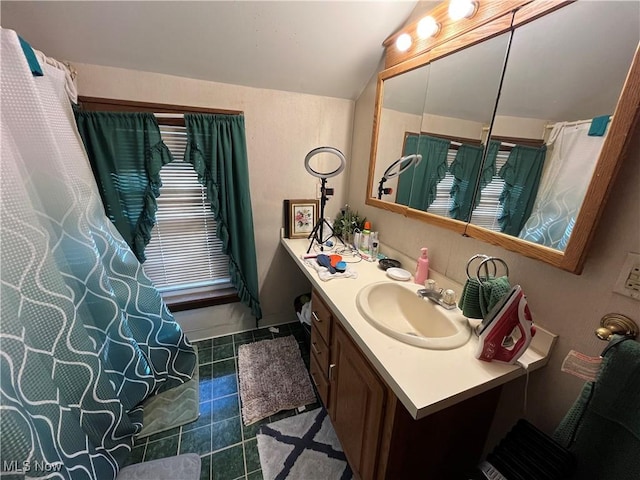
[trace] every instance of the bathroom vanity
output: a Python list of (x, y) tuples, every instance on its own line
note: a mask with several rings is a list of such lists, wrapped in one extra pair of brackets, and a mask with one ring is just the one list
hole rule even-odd
[[(372, 283), (383, 281), (393, 282), (376, 264), (363, 261), (348, 266), (358, 272), (358, 278), (341, 278), (323, 282), (312, 267), (306, 265), (301, 257), (307, 250), (308, 240), (282, 239), (282, 244), (312, 284), (312, 320), (310, 373), (356, 477), (364, 479), (439, 478), (462, 478), (479, 460), (500, 394), (501, 385), (526, 373), (522, 367), (478, 361), (473, 355), (477, 340), (474, 336), (462, 347), (449, 350), (433, 350), (406, 344), (390, 337), (375, 328), (360, 314), (356, 305), (356, 296), (361, 289)], [(531, 371), (545, 365), (556, 336), (539, 327), (534, 341), (519, 361)], [(460, 292), (462, 287), (433, 272), (439, 284)]]

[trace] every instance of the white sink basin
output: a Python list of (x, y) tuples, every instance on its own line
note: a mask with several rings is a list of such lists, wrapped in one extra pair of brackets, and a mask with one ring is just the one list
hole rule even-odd
[(419, 297), (416, 292), (421, 288), (417, 285), (411, 285), (415, 288), (392, 282), (379, 282), (364, 287), (358, 294), (356, 299), (358, 310), (374, 327), (391, 337), (408, 344), (429, 349), (453, 349), (462, 346), (469, 340), (471, 332), (468, 321), (458, 308), (448, 310), (424, 298)]

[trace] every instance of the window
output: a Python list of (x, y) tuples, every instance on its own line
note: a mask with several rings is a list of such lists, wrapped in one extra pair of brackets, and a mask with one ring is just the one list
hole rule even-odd
[(480, 202), (472, 212), (471, 223), (475, 225), (499, 232), (501, 229), (498, 223), (498, 218), (501, 214), (502, 210), (502, 205), (499, 200), (502, 193), (505, 181), (497, 174), (507, 161), (510, 150), (500, 150), (497, 155), (495, 164), (496, 172), (491, 181), (482, 189)]
[[(496, 172), (491, 181), (482, 190), (480, 202), (472, 212), (470, 223), (494, 231), (500, 232), (501, 230), (498, 220), (502, 212), (502, 205), (499, 200), (506, 182), (497, 174), (508, 160), (511, 149), (509, 145), (501, 147), (497, 155), (495, 165)], [(443, 216), (450, 217), (449, 211), (451, 204), (450, 192), (454, 179), (453, 175), (448, 171), (437, 187), (437, 195), (435, 201), (428, 207), (428, 212)], [(501, 141), (516, 141), (521, 144), (538, 147), (542, 145), (542, 141), (527, 139), (495, 138)], [(458, 151), (452, 146), (447, 152), (447, 166), (450, 167)]]
[(427, 211), (434, 214), (443, 216), (450, 217), (449, 209), (450, 210), (452, 200), (450, 196), (450, 191), (455, 177), (449, 172), (449, 168), (456, 157), (457, 150), (453, 148), (449, 148), (447, 155), (447, 171), (444, 178), (438, 183), (437, 187), (436, 198), (429, 207)]
[(196, 172), (184, 158), (187, 137), (182, 114), (187, 113), (227, 114), (236, 115), (243, 112), (238, 111), (169, 105), (91, 97), (79, 97), (79, 102), (86, 111), (147, 112), (156, 113), (163, 141), (172, 153), (174, 161), (164, 166), (160, 173), (163, 185), (160, 190), (161, 195), (157, 200), (156, 224), (152, 231), (152, 238), (145, 250), (146, 260), (142, 268), (162, 294), (165, 301), (173, 312), (183, 310), (239, 301), (236, 290), (229, 283), (228, 257), (222, 253), (222, 246), (216, 235), (216, 224), (204, 189), (198, 181)]
[(144, 270), (159, 290), (169, 299), (172, 295), (224, 289), (231, 287), (228, 270), (228, 258), (222, 251), (222, 244), (216, 235), (216, 225), (204, 188), (198, 181), (197, 175), (192, 166), (184, 160), (187, 135), (184, 126), (161, 125), (160, 130), (162, 138), (174, 157), (174, 161), (164, 166), (160, 173), (162, 183), (156, 216), (156, 224), (152, 231), (152, 238), (145, 250), (147, 259), (143, 265)]
[[(482, 189), (481, 200), (472, 212), (471, 223), (495, 231), (500, 231), (500, 226), (497, 221), (502, 209), (499, 199), (504, 186), (504, 180), (497, 175), (501, 167), (505, 164), (510, 151), (500, 151), (496, 159), (496, 173), (490, 182)], [(428, 212), (443, 216), (450, 217), (449, 211), (452, 200), (450, 196), (450, 192), (454, 179), (453, 175), (447, 170), (445, 177), (437, 186), (437, 197), (428, 209)], [(447, 166), (449, 167), (455, 158), (458, 151), (450, 147), (447, 157)]]

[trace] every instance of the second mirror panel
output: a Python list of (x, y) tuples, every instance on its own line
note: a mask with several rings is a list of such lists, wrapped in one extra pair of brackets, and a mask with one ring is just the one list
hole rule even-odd
[(575, 2), (528, 24), (515, 28), (484, 170), (491, 169), (492, 181), (484, 185), (479, 196), (480, 202), (473, 212), (470, 223), (559, 250), (565, 250), (606, 136), (609, 124), (637, 46), (640, 34), (640, 4), (636, 2)]
[(415, 151), (422, 156), (422, 161), (400, 176), (396, 201), (409, 207), (438, 215), (463, 221), (469, 221), (476, 183), (482, 175), (481, 168), (488, 133), (496, 106), (510, 33), (506, 33), (433, 61), (430, 66), (429, 78), (422, 115), (420, 131), (406, 132), (403, 153)]
[[(407, 132), (419, 132), (422, 121), (423, 106), (429, 78), (430, 64), (415, 69), (384, 80), (382, 87), (382, 103), (379, 119), (376, 158), (374, 174), (374, 183), (372, 192), (379, 199), (389, 200), (396, 197), (400, 169), (410, 162), (412, 157), (406, 161), (398, 162), (401, 157), (417, 154), (417, 148), (404, 148)], [(405, 190), (404, 194), (408, 198), (410, 194), (410, 190)], [(402, 173), (403, 178), (409, 173)]]

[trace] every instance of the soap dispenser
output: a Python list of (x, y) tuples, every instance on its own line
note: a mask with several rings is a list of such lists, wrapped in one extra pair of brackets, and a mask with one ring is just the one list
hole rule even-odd
[(418, 259), (417, 264), (414, 280), (416, 284), (423, 285), (426, 280), (427, 280), (429, 267), (428, 250), (425, 246), (421, 250), (421, 255)]

